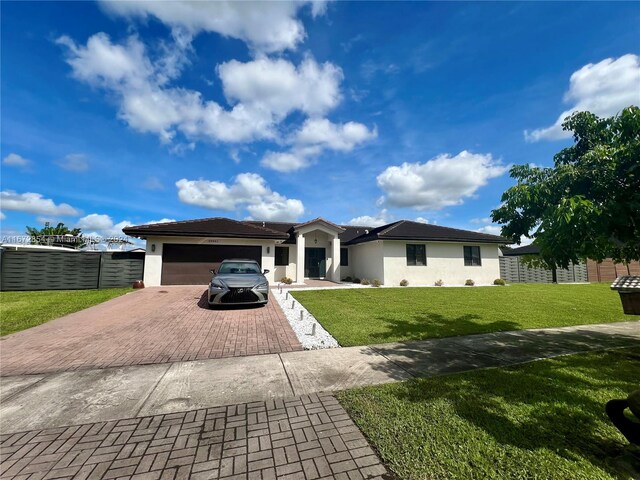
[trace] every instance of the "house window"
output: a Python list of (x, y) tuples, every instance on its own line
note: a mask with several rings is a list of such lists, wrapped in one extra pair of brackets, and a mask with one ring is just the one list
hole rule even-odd
[(275, 247), (275, 266), (285, 266), (289, 265), (289, 247)]
[(481, 266), (481, 262), (480, 247), (478, 246), (464, 246), (464, 266)]
[(406, 249), (407, 265), (412, 266), (426, 266), (426, 248), (424, 244), (407, 244)]
[(341, 248), (340, 251), (340, 257), (341, 255), (340, 262), (340, 266), (347, 266), (349, 265), (348, 258), (348, 248)]

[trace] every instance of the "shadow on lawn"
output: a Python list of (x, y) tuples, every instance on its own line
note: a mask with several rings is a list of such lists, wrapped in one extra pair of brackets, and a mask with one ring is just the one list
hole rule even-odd
[(386, 327), (384, 331), (372, 333), (369, 337), (382, 341), (387, 341), (391, 338), (401, 338), (405, 341), (413, 341), (471, 334), (515, 330), (521, 327), (518, 323), (505, 320), (489, 322), (481, 321), (483, 317), (476, 314), (467, 314), (456, 317), (449, 317), (432, 312), (412, 315), (411, 320), (399, 320), (393, 316), (376, 316), (377, 320), (383, 322)]
[[(592, 356), (567, 356), (517, 367), (485, 370), (438, 379), (422, 379), (401, 384), (395, 393), (398, 399), (427, 404), (444, 398), (457, 415), (489, 434), (500, 444), (527, 450), (547, 449), (568, 460), (584, 459), (618, 478), (623, 473), (614, 459), (624, 453), (627, 443), (606, 417), (604, 405), (609, 398), (605, 391), (615, 388), (627, 393), (639, 387), (640, 377), (640, 347), (628, 350), (600, 353), (604, 360), (595, 363)], [(604, 392), (599, 399), (600, 388)]]

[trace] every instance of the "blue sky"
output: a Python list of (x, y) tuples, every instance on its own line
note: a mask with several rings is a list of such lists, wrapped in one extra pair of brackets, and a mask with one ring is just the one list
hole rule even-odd
[(321, 216), (336, 222), (371, 225), (406, 218), (497, 234), (499, 228), (486, 219), (512, 182), (506, 169), (512, 164), (552, 165), (552, 155), (570, 142), (557, 126), (562, 113), (585, 108), (605, 117), (640, 101), (640, 3), (506, 3), (381, 3), (176, 3), (2, 2), (1, 64), (2, 235), (23, 234), (25, 226), (60, 221), (98, 235), (115, 235), (127, 224), (221, 216), (267, 220), (305, 220)]

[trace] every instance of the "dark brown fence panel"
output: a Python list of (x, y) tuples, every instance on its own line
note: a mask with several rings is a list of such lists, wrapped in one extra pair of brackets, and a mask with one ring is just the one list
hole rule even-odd
[(2, 254), (1, 267), (1, 280), (0, 287), (3, 291), (16, 290), (45, 290), (68, 289), (84, 289), (97, 288), (99, 271), (100, 253), (66, 252), (9, 251), (5, 250)]
[(99, 288), (110, 288), (127, 286), (131, 286), (134, 281), (143, 279), (144, 260), (145, 254), (142, 252), (103, 252), (101, 258)]
[(500, 277), (509, 283), (516, 283), (520, 282), (519, 269), (519, 262), (517, 261), (517, 257), (506, 257), (502, 256), (499, 257), (500, 273)]
[(84, 252), (0, 250), (0, 290), (4, 291), (90, 289), (130, 286), (133, 281), (142, 279), (144, 260), (144, 253), (115, 252)]

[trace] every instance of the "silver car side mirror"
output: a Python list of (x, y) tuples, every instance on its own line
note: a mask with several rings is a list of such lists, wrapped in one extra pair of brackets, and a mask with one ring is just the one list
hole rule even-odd
[(271, 270), (265, 269), (263, 273), (264, 274), (268, 274), (270, 271)]

